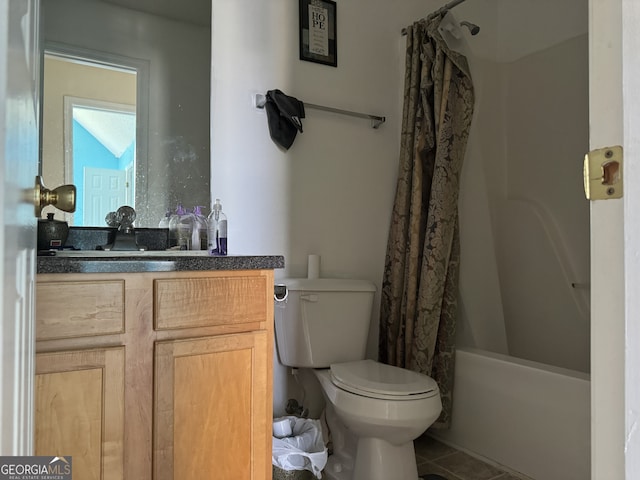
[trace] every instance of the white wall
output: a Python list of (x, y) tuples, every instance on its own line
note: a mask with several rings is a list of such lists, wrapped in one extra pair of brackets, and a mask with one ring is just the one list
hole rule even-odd
[(582, 161), (588, 145), (588, 46), (585, 34), (540, 52), (530, 55), (508, 65), (507, 118), (507, 198), (500, 211), (499, 267), (502, 274), (503, 296), (510, 355), (585, 372), (589, 372), (589, 205), (584, 195), (582, 176)]
[[(221, 198), (229, 220), (229, 254), (281, 254), (285, 256), (286, 268), (275, 273), (278, 277), (306, 275), (308, 254), (321, 254), (321, 275), (369, 279), (380, 289), (391, 210), (395, 191), (402, 95), (402, 68), (404, 39), (400, 34), (401, 28), (425, 13), (425, 2), (403, 18), (396, 6), (382, 0), (338, 2), (338, 68), (298, 60), (298, 12), (297, 1), (213, 0), (212, 139), (212, 196)], [(368, 121), (309, 109), (303, 123), (304, 133), (299, 134), (289, 152), (283, 153), (269, 138), (265, 112), (252, 108), (251, 94), (277, 88), (305, 102), (386, 116), (388, 121), (376, 131)], [(274, 411), (281, 412), (287, 397), (285, 370), (276, 363), (274, 385)], [(369, 346), (369, 356), (376, 357), (379, 307), (379, 292), (376, 296)]]
[[(481, 22), (481, 33), (460, 46), (469, 57), (476, 93), (476, 109), (463, 171), (460, 204), (461, 226), (461, 258), (459, 344), (512, 355), (544, 363), (589, 372), (589, 207), (582, 191), (582, 158), (588, 147), (588, 74), (586, 24), (586, 6), (575, 2), (573, 12), (564, 29), (551, 29), (548, 22), (537, 23), (533, 20), (544, 12), (543, 8), (516, 1), (519, 9), (509, 17), (504, 16), (505, 10), (494, 10), (498, 23), (489, 32)], [(475, 2), (463, 4), (468, 13), (453, 12), (458, 19), (486, 16), (490, 10), (470, 11)], [(541, 33), (536, 34), (529, 24), (537, 25)], [(521, 24), (523, 29), (516, 33), (512, 26)], [(526, 27), (522, 20), (531, 18)]]
[(589, 372), (589, 207), (582, 190), (582, 158), (588, 147), (588, 115), (587, 40), (584, 34), (541, 51), (523, 56), (512, 62), (495, 62), (471, 56), (477, 95), (476, 112), (463, 172), (460, 204), (462, 253), (461, 270), (461, 319), (458, 338), (460, 344), (581, 371)]
[[(306, 275), (307, 255), (321, 254), (321, 275), (370, 279), (380, 288), (391, 209), (395, 190), (403, 84), (404, 40), (399, 30), (443, 4), (435, 1), (407, 1), (401, 5), (381, 0), (338, 1), (338, 68), (298, 60), (298, 4), (283, 0), (213, 0), (212, 127), (212, 197), (221, 198), (229, 220), (230, 254), (284, 254), (286, 269), (276, 272), (277, 278)], [(467, 187), (460, 199), (481, 206), (481, 216), (462, 211), (463, 225), (473, 222), (483, 241), (471, 236), (462, 239), (463, 245), (481, 245), (487, 256), (468, 260), (462, 267), (472, 274), (463, 278), (461, 287), (469, 293), (462, 304), (467, 314), (478, 312), (488, 323), (476, 333), (486, 336), (487, 329), (496, 331), (496, 351), (504, 351), (506, 347), (495, 253), (495, 193), (506, 193), (505, 170), (487, 170), (484, 164), (469, 157), (465, 162), (472, 167), (464, 172)], [(476, 87), (481, 97), (495, 98), (479, 107), (491, 118), (504, 119), (507, 98), (500, 84), (504, 60), (528, 54), (533, 30), (512, 39), (518, 54), (498, 52), (500, 26), (496, 6), (486, 0), (475, 0), (455, 8), (456, 17), (481, 23), (481, 35), (466, 40), (474, 58), (486, 74), (479, 76)], [(387, 122), (377, 131), (366, 121), (308, 109), (303, 129), (288, 152), (282, 152), (269, 138), (265, 112), (252, 107), (252, 95), (276, 88), (305, 102), (387, 116)], [(474, 157), (505, 160), (507, 146), (502, 127), (488, 120), (473, 132)], [(281, 413), (288, 394), (285, 368), (275, 363), (274, 412)], [(377, 352), (379, 298), (377, 294), (368, 351), (373, 358)], [(549, 12), (539, 12), (532, 6), (518, 17), (534, 15), (544, 20)], [(573, 18), (561, 35), (572, 35)], [(482, 175), (489, 188), (483, 190)]]
[(464, 346), (469, 346), (508, 355), (508, 349), (496, 247), (497, 221), (495, 210), (506, 192), (506, 141), (504, 131), (504, 121), (506, 114), (506, 83), (502, 64), (476, 56), (467, 51), (474, 82), (476, 102), (464, 165), (462, 170), (459, 206), (461, 233), (460, 237), (461, 247), (459, 308), (457, 331), (457, 344)]

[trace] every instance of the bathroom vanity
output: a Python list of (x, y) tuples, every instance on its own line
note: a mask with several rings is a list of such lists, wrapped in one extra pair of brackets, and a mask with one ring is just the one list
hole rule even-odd
[(274, 268), (284, 267), (283, 257), (134, 256), (117, 257), (39, 257), (36, 296), (36, 455), (72, 455), (74, 478), (84, 479), (167, 480), (173, 479), (260, 480), (271, 478), (271, 447)]

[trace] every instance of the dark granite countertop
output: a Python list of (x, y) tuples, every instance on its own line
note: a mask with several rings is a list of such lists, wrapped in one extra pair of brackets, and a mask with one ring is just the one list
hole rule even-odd
[(122, 252), (121, 256), (114, 252), (109, 255), (97, 255), (85, 256), (80, 252), (72, 256), (37, 256), (37, 273), (41, 274), (50, 273), (124, 273), (147, 272), (192, 271), (217, 270), (251, 270), (284, 268), (284, 256), (207, 256), (194, 251), (194, 254), (185, 253), (181, 255), (159, 252), (153, 252), (153, 256), (131, 252)]

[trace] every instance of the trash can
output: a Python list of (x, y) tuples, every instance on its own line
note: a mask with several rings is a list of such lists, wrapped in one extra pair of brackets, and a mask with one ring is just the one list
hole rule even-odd
[(328, 456), (322, 433), (321, 424), (319, 420), (299, 418), (294, 416), (288, 416), (275, 419), (273, 424), (272, 457), (273, 480), (311, 480), (322, 477), (321, 473), (326, 464)]
[(316, 478), (312, 472), (308, 470), (284, 470), (274, 465), (272, 479), (275, 480), (315, 480)]

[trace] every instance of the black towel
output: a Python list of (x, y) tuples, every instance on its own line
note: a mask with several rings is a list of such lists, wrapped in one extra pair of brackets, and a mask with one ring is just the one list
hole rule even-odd
[(268, 125), (271, 139), (286, 150), (292, 145), (298, 131), (303, 133), (301, 119), (305, 118), (304, 103), (293, 97), (285, 95), (281, 90), (269, 90), (266, 95), (266, 101), (265, 108), (267, 112)]

